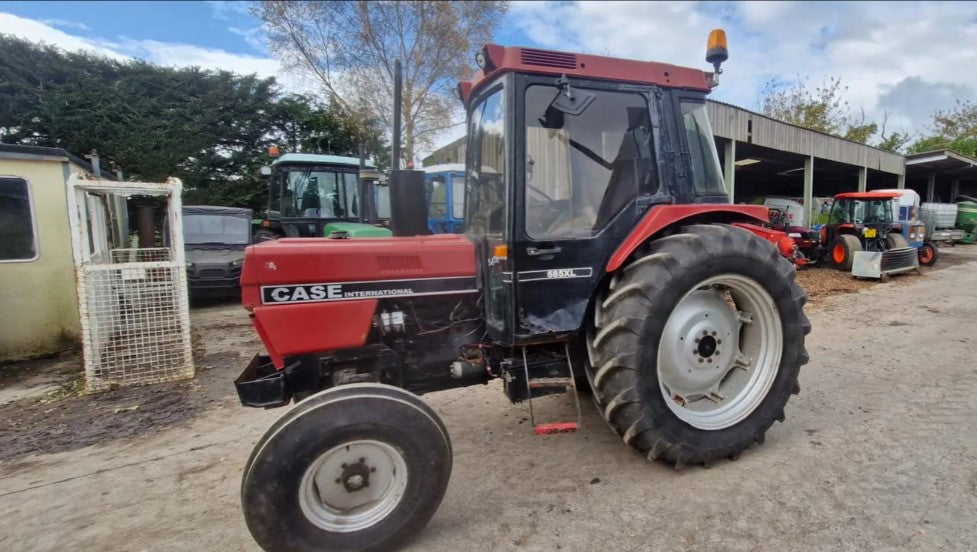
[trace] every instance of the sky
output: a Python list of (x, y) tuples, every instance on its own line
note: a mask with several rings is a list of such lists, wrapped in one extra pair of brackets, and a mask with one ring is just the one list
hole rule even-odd
[[(719, 26), (727, 31), (730, 54), (720, 86), (711, 97), (750, 109), (758, 109), (760, 93), (768, 81), (784, 87), (800, 79), (819, 84), (831, 76), (839, 77), (848, 88), (845, 98), (856, 113), (863, 109), (868, 119), (880, 122), (887, 115), (887, 130), (923, 134), (928, 130), (932, 111), (952, 107), (957, 100), (977, 100), (977, 2), (542, 2), (514, 2), (495, 37), (495, 43), (658, 61), (710, 70), (703, 58), (708, 31)], [(250, 14), (247, 2), (0, 2), (0, 32), (53, 44), (68, 50), (85, 49), (118, 58), (138, 58), (169, 66), (197, 66), (276, 77), (286, 89), (314, 93), (315, 84), (284, 72), (279, 62), (265, 50), (260, 21)], [(457, 138), (463, 127), (439, 138), (438, 146)]]

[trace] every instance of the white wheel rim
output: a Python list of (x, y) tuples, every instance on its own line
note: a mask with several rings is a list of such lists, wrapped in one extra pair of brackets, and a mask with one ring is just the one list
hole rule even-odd
[(683, 296), (667, 319), (659, 344), (657, 362), (659, 386), (668, 407), (684, 422), (702, 430), (719, 430), (735, 425), (750, 415), (766, 397), (779, 369), (783, 346), (781, 321), (776, 305), (768, 292), (753, 279), (738, 274), (726, 274), (706, 279)]
[(396, 448), (386, 443), (373, 440), (356, 440), (333, 448), (318, 457), (305, 472), (300, 483), (299, 501), (302, 512), (310, 522), (327, 531), (341, 533), (360, 531), (374, 525), (387, 517), (403, 499), (408, 481), (407, 465), (402, 453)]

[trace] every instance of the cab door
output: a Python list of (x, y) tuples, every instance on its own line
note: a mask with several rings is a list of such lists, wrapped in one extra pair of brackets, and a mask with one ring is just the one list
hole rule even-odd
[(594, 96), (582, 113), (552, 114), (554, 98), (566, 91), (549, 80), (530, 80), (524, 90), (522, 150), (524, 157), (522, 193), (516, 203), (518, 225), (512, 253), (516, 299), (515, 331), (517, 340), (545, 334), (575, 331), (580, 328), (593, 292), (604, 273), (604, 263), (651, 202), (638, 202), (638, 197), (653, 198), (658, 191), (657, 170), (653, 162), (653, 126), (648, 94), (638, 88), (590, 83), (571, 90), (578, 98), (588, 93)]

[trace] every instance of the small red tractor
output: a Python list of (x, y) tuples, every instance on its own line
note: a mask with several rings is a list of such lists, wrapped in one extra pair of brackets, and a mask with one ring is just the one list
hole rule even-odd
[[(804, 343), (811, 326), (803, 312), (806, 294), (794, 281), (795, 270), (774, 245), (731, 223), (767, 221), (766, 207), (728, 204), (704, 98), (717, 83), (720, 63), (727, 58), (724, 35), (712, 32), (707, 57), (715, 73), (666, 64), (487, 44), (477, 55), (480, 73), (458, 87), (467, 112), (466, 234), (363, 239), (285, 238), (248, 247), (241, 276), (243, 302), (268, 353), (254, 358), (234, 383), (245, 406), (270, 407), (296, 402), (259, 440), (244, 470), (241, 492), (245, 521), (258, 544), (268, 551), (375, 550), (392, 548), (422, 530), (440, 505), (452, 469), (452, 447), (445, 425), (417, 394), (501, 380), (501, 389), (512, 402), (527, 402), (536, 433), (560, 433), (577, 429), (578, 420), (538, 425), (532, 401), (543, 395), (590, 390), (599, 413), (626, 443), (649, 458), (679, 466), (735, 459), (784, 417), (785, 404), (799, 389), (799, 368), (809, 360)], [(397, 203), (399, 172), (391, 174), (391, 198)], [(426, 212), (420, 208), (416, 227), (426, 227)]]
[[(826, 246), (825, 254), (839, 270), (851, 271), (855, 276), (881, 278), (884, 282), (890, 274), (917, 270), (919, 266), (919, 252), (915, 247), (911, 247), (902, 232), (900, 223), (896, 222), (893, 215), (893, 200), (899, 196), (897, 192), (849, 192), (836, 195), (829, 213), (828, 223), (821, 227), (820, 242)], [(923, 225), (919, 223), (919, 230), (923, 232)]]

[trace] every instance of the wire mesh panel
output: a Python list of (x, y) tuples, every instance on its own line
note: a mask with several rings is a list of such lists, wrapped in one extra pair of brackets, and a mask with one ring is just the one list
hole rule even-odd
[[(69, 181), (69, 211), (77, 276), (87, 387), (90, 391), (99, 391), (119, 386), (154, 383), (194, 377), (190, 336), (187, 289), (180, 217), (180, 182), (174, 178), (164, 184), (146, 183), (122, 183), (83, 180), (73, 176)], [(167, 238), (164, 247), (114, 247), (106, 242), (106, 233), (93, 231), (105, 217), (90, 206), (114, 203), (90, 201), (90, 195), (158, 195), (167, 198)]]

